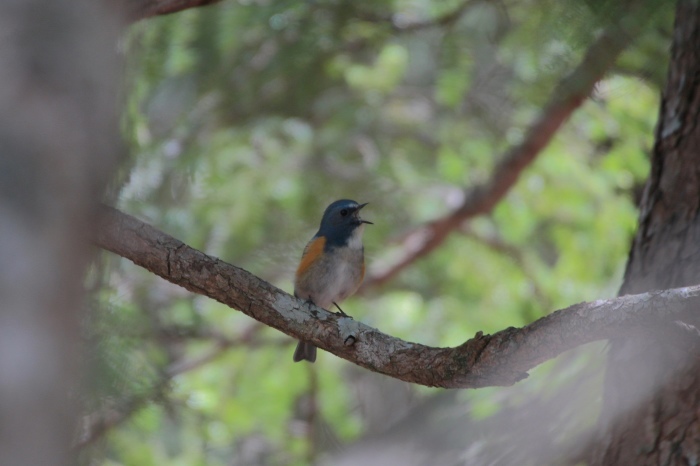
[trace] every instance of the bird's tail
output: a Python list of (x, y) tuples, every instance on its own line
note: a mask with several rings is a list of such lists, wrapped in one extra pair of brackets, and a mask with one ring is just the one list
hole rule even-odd
[(303, 360), (307, 360), (311, 363), (315, 362), (316, 359), (317, 349), (312, 343), (305, 341), (299, 341), (296, 347), (293, 358), (294, 362), (298, 362)]

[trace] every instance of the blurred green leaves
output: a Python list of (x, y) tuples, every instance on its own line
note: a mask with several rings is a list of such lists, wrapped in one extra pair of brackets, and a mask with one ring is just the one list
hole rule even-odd
[[(489, 178), (500, 154), (519, 139), (559, 80), (576, 64), (605, 22), (583, 3), (540, 0), (516, 3), (405, 1), (229, 1), (137, 23), (126, 38), (128, 87), (123, 124), (133, 163), (121, 187), (118, 206), (193, 246), (254, 273), (289, 291), (302, 248), (315, 232), (324, 207), (334, 199), (349, 198), (371, 203), (363, 213), (376, 224), (365, 231), (369, 273), (387, 266), (399, 253), (396, 238), (460, 205), (465, 190)], [(458, 345), (478, 332), (524, 325), (553, 310), (580, 301), (615, 295), (636, 221), (635, 199), (646, 177), (661, 78), (655, 70), (663, 69), (670, 17), (659, 15), (567, 124), (490, 216), (465, 224), (436, 251), (411, 266), (385, 286), (349, 300), (343, 308), (353, 316), (392, 335), (430, 345)], [(108, 434), (103, 447), (90, 451), (105, 464), (143, 465), (172, 464), (305, 464), (369, 433), (369, 422), (360, 407), (371, 390), (353, 385), (348, 363), (323, 353), (314, 367), (291, 363), (292, 340), (269, 328), (248, 333), (253, 322), (233, 310), (177, 288), (123, 261), (111, 260), (102, 268), (104, 287), (96, 296), (88, 334), (96, 341), (94, 410), (143, 395), (150, 401)], [(178, 375), (159, 388), (169, 366), (205, 354), (220, 344), (211, 329), (236, 342), (212, 361)], [(489, 418), (503, 405), (496, 389), (464, 396), (474, 405), (474, 418)], [(429, 22), (459, 7), (462, 13), (443, 25)], [(554, 369), (544, 368), (525, 383), (536, 383)], [(423, 26), (412, 29), (398, 26), (422, 21)], [(430, 395), (430, 390), (414, 390), (416, 398)]]

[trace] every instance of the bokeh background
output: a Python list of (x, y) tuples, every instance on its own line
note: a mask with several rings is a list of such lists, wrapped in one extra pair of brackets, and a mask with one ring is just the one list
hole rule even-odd
[[(439, 247), (380, 286), (369, 286), (342, 307), (355, 318), (394, 336), (432, 346), (457, 346), (477, 333), (524, 325), (572, 303), (616, 296), (637, 220), (636, 204), (649, 170), (649, 156), (667, 63), (673, 9), (660, 7), (652, 16), (613, 2), (560, 0), (494, 1), (291, 1), (239, 0), (134, 23), (120, 45), (127, 66), (122, 127), (132, 157), (111, 190), (115, 205), (194, 247), (251, 272), (289, 292), (302, 248), (315, 232), (326, 204), (343, 197), (369, 203), (362, 215), (375, 223), (364, 234), (369, 280), (390, 269), (409, 247), (402, 239), (426, 222), (442, 217), (460, 205), (469, 189), (488, 181), (506, 150), (518, 145), (561, 83), (611, 22), (638, 20), (634, 40), (492, 212), (467, 221)], [(539, 465), (575, 461), (598, 417), (605, 346), (597, 343), (568, 353), (534, 370), (530, 378), (513, 387), (452, 391), (414, 386), (379, 376), (323, 352), (315, 365), (292, 363), (293, 340), (221, 304), (179, 288), (118, 257), (105, 253), (89, 274), (91, 316), (84, 328), (92, 368), (80, 457), (83, 464), (119, 465), (504, 464)]]

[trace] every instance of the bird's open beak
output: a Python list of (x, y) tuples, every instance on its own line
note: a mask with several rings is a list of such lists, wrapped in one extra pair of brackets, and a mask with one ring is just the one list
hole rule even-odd
[[(365, 204), (360, 204), (356, 209), (357, 213), (358, 212), (364, 207), (369, 204), (367, 203), (363, 203)], [(361, 223), (369, 224), (373, 224), (374, 223), (363, 219), (361, 219), (358, 215), (358, 219), (359, 219)]]

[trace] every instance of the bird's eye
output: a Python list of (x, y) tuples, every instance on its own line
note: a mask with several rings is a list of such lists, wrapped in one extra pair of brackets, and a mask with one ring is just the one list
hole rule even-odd
[(343, 217), (348, 215), (348, 210), (346, 209), (342, 209), (340, 212), (341, 216), (343, 216)]

